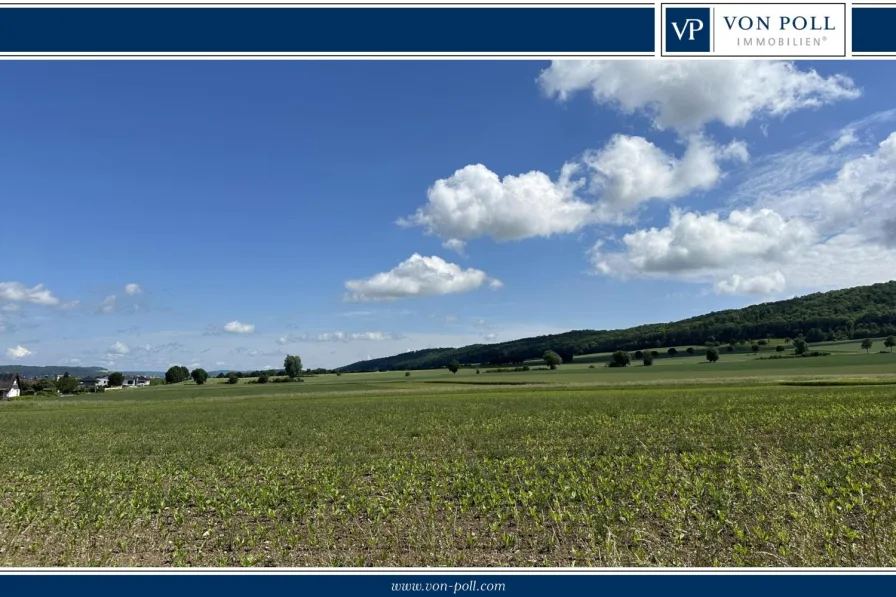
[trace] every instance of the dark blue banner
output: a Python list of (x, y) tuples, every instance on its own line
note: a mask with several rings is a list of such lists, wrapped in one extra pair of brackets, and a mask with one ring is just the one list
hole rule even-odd
[(896, 53), (896, 11), (896, 7), (883, 7), (853, 6), (852, 11), (852, 51), (858, 53), (868, 53), (883, 54)]
[(651, 7), (618, 7), (578, 6), (570, 8), (517, 7), (479, 8), (468, 6), (444, 8), (395, 7), (379, 8), (313, 8), (291, 7), (253, 8), (214, 7), (202, 8), (141, 7), (129, 8), (0, 8), (0, 53), (230, 53), (245, 54), (260, 53), (443, 54), (480, 53), (497, 54), (532, 53), (544, 54), (651, 53), (655, 47), (655, 8)]
[(814, 597), (841, 597), (846, 594), (889, 595), (896, 589), (896, 576), (883, 574), (807, 575), (688, 574), (632, 575), (512, 574), (507, 575), (479, 574), (471, 572), (451, 575), (392, 574), (338, 575), (331, 574), (311, 575), (271, 574), (233, 575), (213, 574), (191, 575), (105, 575), (5, 576), (0, 582), (5, 593), (10, 595), (64, 593), (99, 595), (126, 594), (132, 597), (148, 597), (207, 594), (223, 597), (244, 597), (248, 594), (296, 595), (311, 594), (380, 596), (413, 593), (448, 595), (488, 594), (521, 596), (536, 595), (724, 595), (728, 597), (778, 597), (810, 594)]

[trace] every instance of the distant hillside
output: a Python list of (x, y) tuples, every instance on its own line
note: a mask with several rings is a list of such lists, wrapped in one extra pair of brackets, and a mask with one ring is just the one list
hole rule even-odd
[(701, 345), (713, 340), (723, 342), (771, 337), (795, 337), (802, 334), (811, 342), (871, 337), (896, 334), (896, 280), (885, 283), (808, 295), (787, 300), (760, 304), (744, 308), (715, 312), (675, 322), (650, 324), (621, 330), (582, 330), (493, 344), (479, 344), (456, 348), (427, 349), (388, 357), (357, 362), (339, 369), (346, 372), (441, 368), (454, 359), (464, 364), (511, 364), (539, 358), (547, 350), (555, 350), (567, 361), (577, 355), (668, 346)]
[(52, 377), (56, 375), (61, 375), (67, 372), (72, 376), (80, 378), (90, 376), (96, 376), (103, 373), (108, 373), (105, 369), (97, 367), (46, 366), (5, 365), (0, 365), (0, 373), (15, 373), (22, 377), (27, 378), (35, 377), (40, 378), (45, 376)]
[[(98, 367), (47, 366), (5, 365), (0, 365), (0, 373), (15, 373), (24, 378), (41, 378), (45, 376), (50, 377), (57, 375), (62, 375), (67, 372), (72, 376), (80, 378), (91, 376), (96, 376), (109, 373), (108, 370)], [(122, 371), (123, 374), (130, 375), (163, 376), (163, 372), (143, 371)]]

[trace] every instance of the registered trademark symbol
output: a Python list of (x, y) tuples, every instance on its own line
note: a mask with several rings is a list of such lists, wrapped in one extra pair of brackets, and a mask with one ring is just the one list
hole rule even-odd
[(827, 40), (827, 36), (823, 36), (822, 39), (823, 42), (826, 42)]

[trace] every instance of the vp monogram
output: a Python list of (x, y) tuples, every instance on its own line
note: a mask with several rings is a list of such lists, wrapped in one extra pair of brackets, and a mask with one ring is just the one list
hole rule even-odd
[(704, 25), (702, 20), (689, 18), (684, 21), (683, 27), (679, 27), (678, 22), (671, 22), (672, 26), (679, 40), (683, 40), (684, 36), (687, 32), (689, 41), (695, 41), (695, 33), (703, 29)]

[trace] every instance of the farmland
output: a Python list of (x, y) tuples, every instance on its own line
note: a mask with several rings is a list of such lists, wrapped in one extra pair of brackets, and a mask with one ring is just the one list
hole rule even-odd
[(827, 566), (896, 565), (896, 355), (860, 355), (851, 350), (831, 357), (699, 364), (698, 360), (620, 370), (565, 364), (556, 371), (476, 374), (474, 370), (320, 376), (301, 383), (269, 385), (182, 384), (62, 398), (13, 401), (0, 406), (0, 411), (0, 538), (0, 565), (458, 566)]

